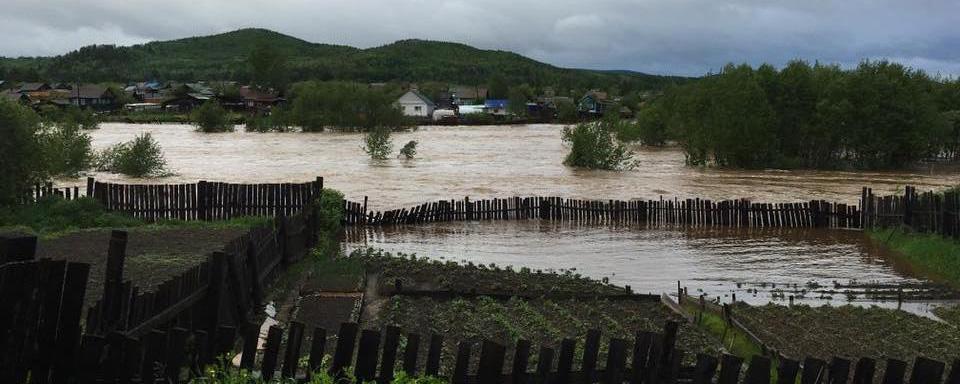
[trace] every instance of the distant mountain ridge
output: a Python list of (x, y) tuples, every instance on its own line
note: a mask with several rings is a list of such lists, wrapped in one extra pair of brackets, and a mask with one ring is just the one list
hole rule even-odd
[(681, 77), (660, 76), (630, 71), (610, 71), (561, 68), (506, 51), (477, 49), (466, 44), (410, 39), (368, 49), (336, 45), (314, 43), (270, 30), (251, 28), (213, 35), (154, 42), (125, 47), (106, 45), (87, 46), (66, 54), (53, 57), (0, 59), (0, 70), (12, 74), (34, 71), (45, 80), (100, 82), (109, 81), (125, 82), (153, 79), (176, 80), (249, 80), (250, 70), (247, 59), (253, 48), (267, 44), (287, 58), (286, 72), (289, 80), (346, 80), (366, 82), (405, 81), (410, 82), (435, 81), (468, 84), (484, 84), (494, 76), (500, 76), (512, 83), (578, 88), (589, 87), (614, 87), (634, 89), (654, 89), (685, 80)]

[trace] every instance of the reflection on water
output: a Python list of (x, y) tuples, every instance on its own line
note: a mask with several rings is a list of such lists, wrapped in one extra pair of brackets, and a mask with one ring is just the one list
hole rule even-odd
[[(534, 220), (490, 222), (461, 222), (389, 228), (355, 228), (348, 235), (347, 250), (364, 246), (372, 246), (392, 252), (412, 253), (427, 257), (548, 270), (574, 269), (577, 273), (599, 279), (607, 276), (612, 283), (631, 286), (634, 291), (644, 293), (676, 292), (678, 279), (694, 297), (704, 292), (709, 298), (729, 302), (732, 294), (749, 303), (786, 302), (791, 295), (800, 303), (855, 303), (897, 307), (897, 287), (907, 287), (908, 294), (930, 294), (928, 283), (908, 276), (906, 271), (892, 264), (882, 248), (874, 246), (861, 231), (815, 229), (737, 229), (725, 228), (689, 230), (594, 226)], [(908, 311), (925, 312), (930, 309), (927, 304), (909, 302), (903, 304)], [(910, 287), (923, 287), (920, 291)]]
[[(328, 186), (343, 191), (348, 199), (359, 201), (365, 195), (370, 196), (370, 208), (379, 210), (419, 204), (428, 201), (463, 197), (482, 198), (537, 195), (587, 199), (654, 199), (661, 195), (672, 197), (702, 197), (716, 200), (742, 198), (765, 202), (804, 201), (816, 198), (856, 204), (862, 186), (870, 186), (880, 193), (892, 192), (899, 186), (911, 184), (921, 189), (942, 188), (956, 182), (957, 171), (915, 172), (758, 171), (738, 171), (684, 167), (684, 154), (677, 149), (643, 149), (638, 152), (639, 168), (628, 172), (576, 170), (561, 165), (566, 152), (561, 140), (561, 126), (550, 125), (456, 127), (423, 127), (416, 131), (392, 135), (395, 150), (411, 139), (418, 141), (418, 158), (411, 161), (395, 159), (384, 162), (372, 162), (361, 149), (361, 135), (354, 133), (245, 133), (203, 134), (186, 125), (156, 125), (102, 124), (101, 129), (91, 132), (94, 147), (99, 149), (131, 139), (141, 132), (151, 132), (163, 147), (170, 167), (178, 176), (145, 182), (165, 183), (194, 182), (200, 179), (237, 182), (278, 182), (307, 181), (323, 175)], [(120, 175), (96, 174), (97, 179), (132, 181)]]

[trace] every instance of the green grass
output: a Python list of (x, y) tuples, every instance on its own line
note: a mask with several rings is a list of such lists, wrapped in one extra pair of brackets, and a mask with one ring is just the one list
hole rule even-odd
[(720, 339), (723, 346), (729, 353), (742, 358), (747, 362), (754, 356), (764, 356), (762, 346), (756, 344), (744, 333), (732, 326), (728, 326), (722, 315), (709, 310), (705, 311), (701, 314), (699, 307), (690, 300), (685, 300), (682, 306), (686, 312), (695, 316), (700, 316), (699, 320), (696, 324), (699, 328)]
[(249, 228), (267, 223), (270, 219), (266, 217), (243, 217), (222, 221), (194, 221), (166, 220), (153, 223), (116, 212), (109, 212), (92, 199), (85, 198), (69, 201), (58, 198), (45, 198), (35, 204), (7, 207), (0, 207), (0, 232), (14, 232), (31, 234), (44, 238), (55, 238), (75, 231), (105, 228), (136, 228), (146, 230), (181, 229), (214, 229)]
[(886, 246), (892, 250), (898, 253), (899, 258), (909, 264), (917, 273), (935, 280), (943, 281), (955, 287), (960, 287), (960, 242), (933, 234), (908, 233), (899, 229), (869, 230), (871, 239)]

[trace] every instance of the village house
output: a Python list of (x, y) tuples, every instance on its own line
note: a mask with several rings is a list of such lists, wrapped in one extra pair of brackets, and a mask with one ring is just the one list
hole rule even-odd
[(109, 88), (94, 84), (82, 84), (69, 91), (67, 99), (73, 106), (86, 107), (101, 110), (108, 110), (117, 107), (117, 96), (113, 94)]
[(285, 100), (272, 91), (259, 90), (249, 86), (244, 86), (239, 88), (239, 92), (245, 108), (252, 110), (264, 110), (269, 109), (285, 101)]
[(608, 107), (612, 105), (613, 103), (606, 92), (602, 92), (595, 90), (590, 90), (578, 103), (578, 112), (583, 115), (602, 116)]
[(52, 88), (49, 84), (45, 83), (22, 83), (17, 91), (17, 93), (28, 96), (31, 99), (44, 99), (50, 97), (50, 92)]
[(487, 88), (465, 86), (454, 86), (449, 88), (452, 95), (453, 101), (456, 105), (474, 105), (479, 103), (487, 97)]
[(398, 99), (396, 103), (399, 107), (405, 116), (420, 117), (428, 118), (433, 116), (433, 113), (436, 108), (436, 104), (416, 89), (411, 89)]

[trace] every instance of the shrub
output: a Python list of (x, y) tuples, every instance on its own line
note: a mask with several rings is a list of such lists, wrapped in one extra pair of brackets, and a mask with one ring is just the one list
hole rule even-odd
[(155, 141), (150, 133), (143, 133), (130, 142), (120, 143), (106, 149), (98, 155), (96, 161), (98, 170), (119, 173), (134, 177), (156, 177), (164, 174), (166, 165), (161, 146)]
[(196, 126), (198, 131), (207, 133), (226, 132), (232, 132), (234, 128), (230, 120), (228, 113), (217, 103), (213, 101), (208, 101), (193, 111), (190, 116), (191, 122)]
[(39, 117), (30, 109), (4, 99), (0, 99), (0, 151), (3, 161), (0, 161), (0, 206), (13, 203), (34, 183), (42, 181), (45, 176), (40, 148), (35, 136), (39, 125)]
[(383, 128), (378, 128), (367, 132), (364, 136), (364, 141), (365, 143), (364, 150), (373, 160), (386, 160), (392, 151), (393, 147), (389, 129)]
[(563, 141), (571, 146), (571, 150), (564, 162), (567, 166), (609, 170), (620, 170), (632, 168), (634, 164), (632, 160), (632, 152), (623, 144), (615, 138), (613, 122), (608, 119), (603, 121), (590, 123), (582, 123), (572, 127), (565, 127), (563, 131)]
[(68, 119), (63, 122), (44, 125), (38, 132), (37, 136), (43, 156), (43, 161), (47, 168), (47, 174), (55, 176), (67, 176), (74, 177), (90, 167), (93, 155), (90, 136), (81, 130), (81, 125)]
[(400, 155), (404, 156), (407, 159), (413, 159), (417, 153), (416, 149), (418, 142), (413, 139), (406, 144), (404, 146), (400, 151)]

